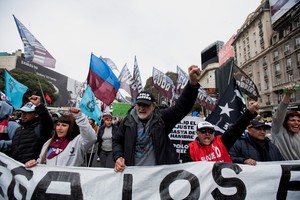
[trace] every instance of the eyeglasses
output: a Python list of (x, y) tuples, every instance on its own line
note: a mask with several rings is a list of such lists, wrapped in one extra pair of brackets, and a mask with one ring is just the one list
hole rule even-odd
[(198, 131), (202, 134), (207, 134), (205, 133), (213, 134), (214, 132), (214, 130), (210, 129), (199, 129)]

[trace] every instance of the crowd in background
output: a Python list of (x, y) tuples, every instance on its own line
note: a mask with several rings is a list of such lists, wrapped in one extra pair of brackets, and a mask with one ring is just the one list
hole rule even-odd
[[(129, 110), (125, 118), (114, 116), (109, 112), (105, 112), (99, 118), (102, 124), (97, 124), (94, 120), (83, 114), (79, 108), (71, 108), (67, 111), (59, 112), (48, 111), (44, 104), (40, 101), (40, 97), (33, 95), (29, 97), (29, 101), (19, 109), (14, 111), (12, 107), (5, 101), (0, 101), (0, 151), (25, 164), (25, 167), (33, 167), (38, 164), (43, 164), (55, 166), (77, 166), (114, 168), (115, 172), (123, 171), (126, 166), (148, 166), (179, 163), (174, 146), (168, 135), (175, 125), (191, 112), (192, 106), (196, 99), (199, 86), (198, 80), (201, 74), (199, 68), (192, 65), (189, 69), (190, 82), (186, 86), (175, 105), (160, 109), (156, 104), (155, 98), (151, 93), (143, 91), (138, 94), (135, 105)], [(195, 127), (197, 135), (194, 141), (189, 143), (189, 149), (182, 162), (203, 161), (230, 162), (242, 164), (255, 165), (259, 162), (271, 161), (300, 160), (300, 111), (287, 111), (291, 95), (295, 92), (292, 85), (286, 86), (289, 92), (284, 93), (283, 97), (273, 118), (271, 126), (263, 121), (258, 114), (259, 108), (259, 103), (255, 101), (250, 101), (246, 111), (234, 124), (230, 125), (223, 135), (215, 135), (215, 126), (208, 122), (202, 121)], [(268, 129), (271, 137), (266, 136)]]

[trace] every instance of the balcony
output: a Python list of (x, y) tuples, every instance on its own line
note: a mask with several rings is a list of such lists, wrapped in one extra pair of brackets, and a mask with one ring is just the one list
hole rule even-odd
[(275, 76), (281, 75), (281, 73), (278, 69), (278, 71), (275, 71)]
[(300, 43), (299, 43), (295, 45), (295, 50), (298, 50), (300, 47)]
[(275, 56), (273, 59), (273, 61), (275, 61), (279, 59), (279, 56)]
[(285, 56), (289, 55), (291, 52), (291, 50), (289, 49), (287, 50), (285, 50), (284, 53)]
[(287, 65), (289, 66), (286, 66), (286, 71), (288, 72), (293, 70), (291, 65)]

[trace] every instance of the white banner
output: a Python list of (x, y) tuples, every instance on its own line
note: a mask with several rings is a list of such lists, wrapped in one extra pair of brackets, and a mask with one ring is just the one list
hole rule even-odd
[(148, 199), (203, 199), (207, 200), (212, 199), (262, 199), (266, 200), (283, 199), (300, 199), (300, 161), (272, 162), (258, 163), (257, 166), (241, 165), (229, 163), (197, 162), (173, 165), (169, 165), (149, 167), (126, 167), (125, 171), (121, 173), (116, 173), (111, 169), (102, 168), (68, 167), (51, 167), (44, 165), (39, 165), (29, 169), (25, 169), (24, 165), (0, 153), (0, 199), (53, 199), (57, 200), (64, 199), (106, 199), (110, 200), (133, 199), (143, 200)]

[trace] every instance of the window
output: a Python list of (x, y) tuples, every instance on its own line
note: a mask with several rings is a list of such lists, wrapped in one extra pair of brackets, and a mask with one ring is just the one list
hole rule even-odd
[(270, 95), (265, 95), (267, 96), (267, 101), (269, 105), (270, 103)]
[(290, 27), (288, 27), (284, 30), (283, 35), (284, 37), (288, 35), (290, 32)]
[(265, 88), (263, 89), (268, 90), (269, 88), (269, 83), (267, 79), (265, 82)]
[(268, 70), (266, 69), (264, 69), (264, 76), (268, 76), (269, 74), (268, 75)]
[(287, 55), (290, 53), (290, 45), (288, 43), (286, 46), (285, 44), (284, 50), (284, 54)]
[(272, 42), (274, 43), (278, 42), (278, 33), (275, 33), (272, 37)]
[(286, 61), (286, 69), (288, 70), (292, 69), (292, 62), (291, 58), (288, 58)]
[(279, 54), (277, 50), (275, 52), (274, 50), (273, 59), (276, 60), (279, 58)]
[(293, 82), (294, 81), (294, 77), (293, 74), (288, 74), (288, 82)]
[(299, 49), (300, 47), (300, 37), (296, 37), (298, 38), (295, 38), (295, 49)]
[(282, 93), (278, 93), (278, 102), (279, 104), (282, 100), (283, 94)]
[(277, 76), (275, 79), (275, 85), (281, 85), (281, 76)]
[(295, 38), (295, 41), (296, 45), (300, 45), (300, 37), (296, 37), (298, 38)]
[(279, 73), (281, 71), (280, 64), (278, 63), (276, 64), (275, 65), (275, 74), (278, 70)]
[(265, 57), (263, 57), (263, 64), (264, 66), (267, 65), (267, 58)]

